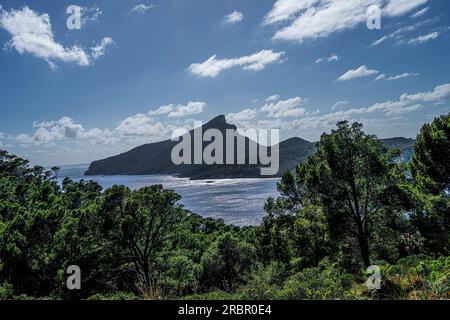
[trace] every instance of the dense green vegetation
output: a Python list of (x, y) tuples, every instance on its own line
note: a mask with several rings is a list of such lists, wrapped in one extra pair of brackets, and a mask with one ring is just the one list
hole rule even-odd
[[(49, 172), (40, 167), (30, 167), (26, 161), (4, 151), (0, 152), (0, 299), (326, 299), (449, 299), (450, 292), (450, 114), (422, 128), (417, 140), (412, 161), (408, 164), (397, 162), (398, 152), (388, 149), (375, 137), (364, 133), (360, 124), (338, 123), (336, 130), (322, 136), (315, 152), (292, 172), (285, 172), (278, 186), (279, 197), (266, 202), (267, 215), (261, 226), (240, 228), (226, 225), (221, 221), (203, 218), (178, 205), (179, 195), (160, 186), (151, 186), (135, 191), (117, 185), (105, 191), (96, 183), (87, 181), (76, 182), (66, 179), (61, 185), (56, 182), (57, 168)], [(66, 267), (77, 264), (82, 270), (82, 289), (70, 291), (66, 288)], [(380, 290), (368, 290), (365, 284), (367, 278), (366, 267), (377, 264), (381, 268), (382, 286)]]

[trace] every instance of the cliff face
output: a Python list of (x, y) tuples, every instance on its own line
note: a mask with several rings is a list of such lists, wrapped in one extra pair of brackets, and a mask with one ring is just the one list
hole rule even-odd
[[(221, 165), (189, 164), (175, 165), (171, 159), (172, 149), (179, 143), (169, 140), (143, 145), (122, 154), (101, 160), (93, 162), (85, 174), (89, 176), (96, 175), (134, 175), (167, 174), (194, 179), (246, 178), (265, 178), (279, 176), (285, 171), (292, 170), (301, 162), (305, 160), (315, 149), (315, 144), (299, 138), (292, 138), (279, 143), (279, 172), (272, 176), (261, 176), (261, 166), (259, 159), (257, 165), (244, 164), (240, 165)], [(409, 161), (412, 153), (412, 147), (415, 141), (411, 139), (401, 138), (382, 139), (381, 142), (390, 148), (395, 148), (401, 151), (400, 161)], [(203, 133), (209, 129), (218, 129), (224, 138), (224, 156), (226, 143), (226, 129), (236, 130), (236, 126), (227, 123), (225, 118), (222, 114), (202, 126)], [(249, 139), (237, 135), (246, 141), (245, 163), (249, 163)], [(194, 130), (184, 135), (188, 138), (193, 138)], [(235, 147), (234, 163), (237, 163), (237, 151)], [(211, 143), (203, 142), (202, 150)], [(192, 149), (190, 158), (194, 159)], [(257, 145), (258, 151), (261, 146)]]
[[(85, 175), (133, 175), (156, 174), (169, 174), (196, 179), (231, 178), (271, 177), (269, 176), (261, 176), (260, 168), (261, 166), (259, 159), (257, 165), (243, 164), (245, 165), (210, 165), (202, 164), (198, 165), (190, 164), (174, 165), (171, 158), (172, 149), (180, 142), (176, 142), (169, 140), (143, 145), (122, 154), (94, 162), (93, 161)], [(293, 138), (279, 143), (280, 157), (280, 169), (275, 176), (279, 176), (283, 172), (294, 168), (297, 164), (305, 159), (314, 149), (314, 144), (299, 138)], [(222, 114), (202, 126), (203, 133), (210, 129), (216, 129), (220, 131), (224, 138), (224, 147), (227, 142), (226, 133), (226, 129), (236, 130), (236, 126), (227, 123), (225, 118)], [(246, 162), (248, 164), (250, 139), (237, 135), (245, 140), (246, 149), (245, 156)], [(234, 163), (237, 163), (237, 151), (235, 147), (235, 152)], [(203, 142), (203, 150), (210, 142)], [(188, 134), (192, 138), (194, 133), (192, 129)], [(261, 146), (257, 145), (258, 151)]]

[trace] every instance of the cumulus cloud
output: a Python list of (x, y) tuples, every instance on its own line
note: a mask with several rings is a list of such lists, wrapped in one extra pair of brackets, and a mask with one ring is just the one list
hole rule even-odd
[(185, 105), (170, 105), (162, 106), (145, 114), (141, 113), (128, 117), (120, 121), (116, 127), (111, 129), (101, 129), (97, 128), (87, 129), (70, 117), (65, 116), (56, 121), (37, 121), (33, 122), (33, 127), (38, 129), (32, 134), (20, 134), (14, 137), (14, 140), (21, 145), (27, 146), (31, 145), (40, 146), (57, 146), (57, 143), (68, 143), (71, 141), (78, 143), (88, 143), (97, 145), (102, 144), (118, 144), (126, 145), (129, 143), (134, 146), (137, 143), (143, 143), (148, 142), (147, 138), (151, 136), (152, 142), (162, 138), (168, 137), (174, 126), (169, 124), (164, 125), (160, 122), (155, 121), (154, 115), (166, 115), (170, 118), (178, 118), (201, 113), (206, 106), (206, 103), (200, 102), (189, 102)]
[[(30, 54), (34, 56), (45, 60), (52, 68), (56, 67), (55, 62), (59, 61), (69, 63), (74, 63), (80, 66), (88, 66), (92, 64), (93, 58), (81, 47), (77, 45), (70, 47), (65, 47), (54, 39), (50, 18), (48, 14), (40, 14), (26, 7), (18, 10), (13, 10), (7, 11), (1, 10), (0, 15), (0, 27), (9, 32), (12, 38), (6, 45), (9, 49), (14, 49), (21, 54)], [(97, 54), (94, 50), (92, 54)]]
[(272, 102), (280, 100), (281, 96), (277, 94), (270, 96), (266, 99), (266, 102)]
[[(333, 106), (332, 112), (321, 114), (317, 111), (312, 113), (304, 112), (300, 112), (301, 117), (297, 117), (293, 119), (271, 117), (267, 113), (268, 119), (261, 119), (255, 122), (247, 121), (240, 121), (248, 127), (281, 128), (288, 130), (308, 129), (308, 133), (312, 130), (319, 132), (325, 128), (330, 128), (334, 126), (337, 121), (345, 120), (354, 121), (374, 122), (378, 121), (377, 128), (386, 125), (386, 120), (377, 120), (376, 115), (381, 113), (385, 118), (396, 119), (400, 119), (399, 117), (405, 115), (440, 104), (450, 99), (450, 84), (446, 84), (435, 87), (433, 90), (411, 94), (402, 94), (399, 99), (376, 103), (366, 107), (345, 109), (336, 111), (337, 108), (348, 104), (348, 101), (340, 101)], [(234, 119), (238, 120), (240, 119), (253, 120), (256, 118), (255, 111), (262, 113), (263, 108), (273, 113), (274, 116), (277, 111), (285, 109), (280, 104), (275, 108), (276, 101), (258, 110), (253, 110), (249, 109), (243, 110), (239, 118), (233, 114)], [(294, 101), (293, 99), (286, 100), (287, 109), (298, 108), (299, 101)], [(246, 115), (252, 115), (247, 118)], [(368, 115), (371, 115), (369, 119)]]
[(184, 117), (189, 115), (193, 115), (202, 113), (207, 104), (203, 102), (194, 102), (190, 101), (185, 105), (179, 105), (175, 107), (174, 108), (168, 115), (169, 118), (173, 118)]
[(231, 123), (241, 123), (244, 121), (252, 120), (256, 117), (258, 113), (257, 109), (245, 109), (241, 111), (236, 113), (229, 113), (226, 117), (227, 121)]
[(299, 97), (271, 102), (267, 103), (259, 109), (262, 112), (267, 113), (267, 116), (271, 118), (283, 118), (290, 117), (301, 116), (306, 114), (306, 109), (298, 107), (302, 104), (303, 100)]
[(162, 132), (164, 130), (164, 126), (160, 123), (154, 123), (153, 118), (148, 115), (144, 114), (137, 114), (127, 118), (120, 122), (119, 126), (115, 129), (122, 135), (129, 136), (159, 136)]
[(338, 55), (334, 53), (329, 56), (330, 57), (325, 57), (316, 59), (315, 63), (317, 64), (319, 63), (326, 62), (330, 62), (339, 61), (340, 59)]
[(173, 110), (175, 106), (172, 104), (168, 105), (166, 105), (162, 106), (155, 110), (152, 110), (147, 113), (150, 115), (159, 115), (168, 114), (173, 111)]
[(408, 41), (408, 44), (419, 44), (432, 40), (436, 39), (439, 35), (439, 32), (433, 32), (425, 35), (421, 35), (417, 37), (413, 38)]
[(437, 102), (445, 100), (450, 98), (450, 83), (446, 84), (435, 87), (433, 91), (417, 93), (415, 94), (403, 94), (400, 99), (401, 101), (418, 102)]
[(386, 116), (401, 114), (419, 110), (425, 107), (424, 104), (435, 103), (442, 102), (450, 98), (450, 84), (445, 84), (435, 87), (433, 91), (414, 93), (416, 94), (405, 94), (401, 95), (399, 100), (393, 101), (389, 101), (381, 103), (377, 103), (369, 107), (363, 108), (346, 110), (344, 113), (348, 115), (353, 114), (369, 113), (378, 112), (384, 112)]
[(73, 62), (81, 66), (88, 66), (90, 63), (88, 54), (80, 47), (76, 45), (70, 48), (65, 47), (55, 41), (51, 25), (49, 14), (39, 14), (25, 6), (22, 10), (2, 11), (0, 17), (0, 26), (11, 34), (12, 38), (8, 43), (7, 46), (14, 49), (21, 54), (27, 53), (43, 59), (52, 65), (53, 61)]
[(130, 10), (130, 13), (143, 14), (144, 14), (148, 11), (154, 8), (155, 6), (152, 4), (148, 5), (144, 4), (138, 4)]
[(244, 18), (244, 16), (242, 12), (236, 10), (236, 11), (233, 12), (225, 16), (225, 22), (229, 24), (235, 24), (241, 22)]
[(365, 65), (363, 65), (359, 67), (360, 68), (350, 70), (345, 73), (336, 80), (341, 81), (348, 81), (357, 78), (371, 76), (379, 73), (379, 71), (371, 69), (370, 69)]
[(202, 113), (207, 106), (205, 102), (196, 101), (196, 102), (189, 101), (186, 105), (181, 104), (177, 105), (174, 104), (164, 105), (154, 110), (149, 111), (147, 114), (151, 116), (166, 115), (170, 118), (178, 118)]
[(392, 17), (401, 16), (411, 11), (427, 2), (427, 0), (318, 0), (277, 0), (272, 9), (266, 16), (264, 20), (264, 25), (289, 21), (289, 25), (278, 30), (273, 37), (276, 40), (280, 40), (291, 41), (301, 43), (307, 40), (314, 40), (318, 38), (324, 38), (333, 33), (339, 32), (353, 28), (367, 21), (367, 9), (373, 5), (377, 5), (382, 8), (385, 15)]
[(189, 66), (188, 71), (193, 74), (199, 77), (209, 77), (213, 78), (219, 75), (223, 71), (235, 67), (241, 67), (245, 70), (259, 71), (265, 68), (267, 65), (278, 62), (282, 62), (285, 52), (274, 52), (271, 50), (263, 50), (259, 52), (251, 55), (228, 59), (217, 59), (217, 55), (214, 55), (202, 63), (194, 63)]
[[(37, 128), (36, 132), (32, 135), (24, 134), (17, 135), (16, 139), (19, 143), (26, 144), (44, 145), (54, 143), (52, 142), (68, 139), (75, 139), (88, 137), (93, 138), (93, 134), (94, 132), (86, 130), (84, 128), (81, 124), (77, 123), (70, 117), (65, 116), (57, 121), (52, 121), (34, 122), (33, 126)], [(104, 133), (102, 133), (97, 136), (101, 136)]]

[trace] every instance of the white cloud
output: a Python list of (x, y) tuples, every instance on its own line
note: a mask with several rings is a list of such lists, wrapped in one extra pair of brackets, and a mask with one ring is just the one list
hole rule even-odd
[(325, 62), (330, 62), (339, 61), (340, 59), (338, 55), (334, 53), (332, 54), (328, 57), (318, 58), (315, 62), (316, 64), (321, 63), (327, 61)]
[(400, 16), (405, 14), (424, 4), (428, 2), (428, 0), (390, 0), (390, 1), (384, 8), (383, 12), (387, 15), (393, 17)]
[(387, 111), (385, 115), (388, 116), (394, 116), (404, 114), (423, 109), (424, 107), (423, 105), (417, 104), (417, 105), (401, 107), (394, 108), (393, 110)]
[(120, 123), (116, 129), (119, 134), (126, 136), (157, 136), (161, 135), (162, 131), (164, 130), (164, 126), (160, 123), (154, 123), (153, 118), (148, 115), (144, 114), (137, 114), (133, 116), (128, 118), (127, 118)]
[(197, 114), (202, 113), (207, 106), (206, 102), (194, 102), (190, 101), (185, 105), (180, 104), (176, 105), (172, 104), (160, 106), (158, 109), (152, 110), (147, 113), (149, 116), (166, 115), (170, 118), (178, 118)]
[(439, 32), (433, 32), (428, 34), (419, 36), (415, 38), (410, 39), (408, 42), (408, 44), (419, 44), (432, 40), (436, 39), (439, 35)]
[[(84, 51), (84, 49), (77, 45), (70, 47), (65, 47), (61, 44), (55, 41), (49, 14), (40, 14), (26, 7), (19, 10), (3, 11), (0, 12), (0, 26), (11, 34), (12, 38), (7, 44), (8, 48), (14, 49), (21, 54), (30, 54), (34, 56), (45, 60), (52, 68), (56, 68), (55, 62), (60, 61), (68, 63), (75, 63), (80, 66), (88, 66), (92, 64), (91, 60), (95, 58)], [(93, 54), (96, 54), (94, 50)]]
[(268, 65), (277, 62), (282, 62), (285, 52), (274, 52), (271, 50), (263, 50), (259, 52), (248, 56), (229, 59), (217, 59), (216, 55), (211, 56), (209, 59), (201, 63), (194, 63), (189, 66), (188, 71), (199, 77), (215, 77), (223, 71), (237, 66), (241, 67), (245, 70), (259, 71), (263, 69)]
[(370, 69), (368, 69), (366, 65), (363, 65), (356, 69), (350, 70), (348, 71), (337, 79), (339, 81), (348, 81), (357, 78), (371, 76), (379, 73), (379, 71)]
[(148, 114), (151, 115), (159, 115), (168, 114), (173, 111), (173, 110), (175, 106), (171, 104), (170, 105), (166, 105), (162, 106), (155, 110), (149, 111)]
[(424, 15), (429, 11), (429, 7), (426, 7), (418, 11), (411, 16), (411, 18), (416, 18), (420, 17)]
[(57, 122), (53, 121), (44, 121), (40, 122), (34, 121), (33, 123), (33, 127), (37, 128), (42, 127), (50, 127), (52, 126)]
[(404, 94), (402, 95), (400, 100), (402, 101), (417, 102), (436, 102), (444, 100), (450, 98), (450, 83), (438, 86), (432, 91), (428, 92), (424, 92), (413, 94)]
[(346, 100), (342, 100), (344, 101), (339, 101), (334, 104), (331, 108), (333, 110), (335, 110), (342, 106), (344, 106), (348, 104), (348, 101)]
[(242, 12), (239, 11), (235, 11), (225, 16), (225, 22), (229, 24), (235, 24), (241, 22), (244, 18), (244, 16)]
[(345, 119), (349, 116), (353, 115), (374, 113), (375, 112), (381, 112), (388, 116), (403, 114), (419, 110), (425, 107), (422, 103), (435, 103), (442, 102), (450, 98), (450, 83), (435, 87), (434, 91), (425, 92), (421, 92), (413, 94), (405, 94), (401, 95), (399, 100), (395, 101), (388, 101), (374, 104), (369, 107), (349, 109), (350, 110), (340, 111), (326, 115), (335, 119), (340, 118)]
[[(380, 103), (376, 103), (368, 107), (356, 108), (341, 110), (323, 114), (308, 113), (303, 117), (298, 118), (291, 121), (276, 119), (278, 121), (266, 120), (259, 121), (257, 125), (270, 126), (292, 130), (307, 130), (303, 132), (308, 134), (313, 131), (319, 134), (325, 129), (331, 128), (335, 126), (336, 122), (343, 120), (365, 122), (363, 123), (377, 122), (376, 129), (387, 125), (387, 121), (392, 120), (397, 121), (391, 125), (398, 127), (402, 124), (399, 122), (400, 116), (415, 112), (442, 103), (450, 98), (450, 83), (435, 87), (434, 90), (427, 92), (421, 92), (413, 94), (404, 94), (397, 100), (393, 100)], [(382, 120), (375, 118), (377, 113), (381, 114), (386, 118)], [(366, 115), (372, 115), (370, 118)], [(344, 105), (345, 103), (339, 104)]]
[(275, 95), (269, 96), (266, 100), (266, 102), (272, 102), (280, 100), (281, 96), (277, 94)]
[(104, 37), (101, 42), (95, 46), (91, 48), (91, 54), (92, 58), (96, 60), (103, 56), (106, 52), (107, 48), (115, 43), (112, 38), (108, 37)]
[(313, 40), (328, 37), (330, 34), (353, 28), (367, 21), (367, 9), (373, 5), (378, 5), (386, 15), (391, 17), (403, 15), (427, 2), (427, 0), (318, 0), (277, 0), (272, 9), (266, 16), (264, 20), (264, 24), (272, 24), (278, 22), (293, 20), (289, 25), (282, 28), (276, 32), (273, 38), (277, 40), (291, 41), (301, 43), (307, 40)]
[(256, 109), (245, 109), (237, 113), (229, 113), (226, 117), (227, 121), (234, 124), (239, 123), (237, 124), (244, 122), (242, 121), (246, 121), (254, 119), (257, 115), (257, 113), (258, 113)]
[(95, 5), (94, 6), (90, 8), (86, 7), (80, 7), (81, 15), (81, 21), (82, 25), (86, 25), (93, 22), (97, 21), (103, 13), (100, 9), (100, 8)]
[(169, 113), (168, 117), (171, 118), (185, 117), (185, 116), (198, 114), (202, 113), (207, 104), (203, 102), (193, 102), (191, 101), (186, 104), (188, 105), (179, 105), (175, 107), (173, 111)]
[(377, 46), (384, 42), (391, 37), (389, 36), (384, 36), (380, 38), (371, 44), (371, 46)]
[(22, 10), (2, 11), (0, 17), (0, 26), (11, 34), (12, 38), (8, 43), (8, 47), (13, 48), (21, 54), (28, 53), (45, 60), (51, 64), (56, 60), (67, 62), (73, 62), (81, 66), (88, 66), (90, 63), (88, 54), (80, 47), (74, 46), (70, 48), (66, 48), (59, 43), (55, 42), (50, 20), (49, 14), (39, 14), (25, 6)]
[(402, 73), (402, 74), (391, 76), (387, 76), (386, 74), (382, 74), (378, 76), (375, 80), (376, 81), (384, 80), (385, 81), (392, 81), (410, 77), (414, 77), (420, 75), (417, 73)]
[(303, 108), (299, 108), (303, 100), (299, 97), (289, 99), (285, 100), (278, 100), (280, 101), (266, 103), (265, 105), (260, 108), (260, 111), (267, 113), (267, 116), (271, 118), (284, 118), (288, 117), (301, 116), (306, 114), (306, 110)]
[(70, 117), (64, 116), (60, 120), (56, 121), (44, 121), (40, 123), (36, 122), (33, 123), (33, 126), (38, 128), (36, 132), (33, 135), (21, 134), (16, 137), (16, 139), (19, 143), (26, 144), (44, 145), (49, 144), (55, 141), (66, 139), (72, 139), (81, 138), (86, 132), (82, 125), (77, 123)]
[(306, 40), (315, 40), (313, 39), (328, 37), (330, 34), (352, 28), (361, 23), (366, 21), (367, 17), (366, 14), (369, 7), (374, 4), (381, 4), (380, 0), (322, 0), (320, 1), (308, 2), (309, 6), (302, 11), (292, 24), (277, 31), (273, 38), (277, 40), (284, 40), (302, 43)]
[(416, 30), (426, 25), (432, 24), (440, 20), (438, 19), (440, 18), (431, 18), (433, 19), (428, 19), (420, 21), (412, 25), (402, 27), (389, 34), (382, 37), (371, 44), (371, 46), (376, 46), (387, 41), (388, 40), (392, 39), (396, 39), (397, 40), (397, 44), (401, 44), (406, 41), (404, 41), (405, 33), (408, 33)]
[(137, 5), (130, 10), (131, 13), (144, 14), (149, 10), (154, 8), (155, 6), (152, 4), (148, 5), (144, 4), (140, 4), (138, 5)]
[(291, 19), (294, 15), (303, 10), (309, 8), (313, 5), (319, 2), (318, 0), (306, 0), (302, 1), (296, 0), (277, 0), (271, 10), (266, 16), (264, 20), (264, 24), (271, 24)]

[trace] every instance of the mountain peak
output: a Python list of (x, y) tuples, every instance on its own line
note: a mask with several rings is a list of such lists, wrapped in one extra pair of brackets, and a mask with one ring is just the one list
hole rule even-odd
[(226, 120), (225, 115), (220, 115), (207, 122), (203, 127), (205, 130), (210, 129), (217, 129), (221, 130), (230, 129), (236, 130), (236, 126), (227, 123)]
[(217, 116), (208, 122), (207, 124), (224, 124), (226, 123), (226, 119), (225, 115), (219, 115)]

